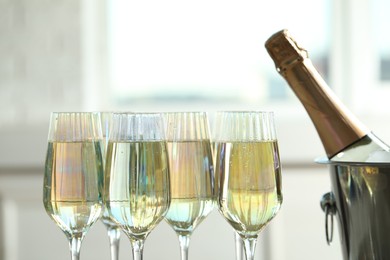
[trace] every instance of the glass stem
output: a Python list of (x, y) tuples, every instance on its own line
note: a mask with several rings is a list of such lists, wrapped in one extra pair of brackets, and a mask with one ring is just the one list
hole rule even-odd
[(181, 260), (187, 260), (188, 258), (188, 252), (190, 239), (190, 235), (189, 234), (187, 235), (179, 235), (179, 241), (181, 252)]
[(143, 258), (143, 254), (144, 240), (131, 240), (132, 247), (133, 259), (134, 260), (142, 260)]
[(120, 229), (113, 227), (115, 228), (108, 227), (107, 230), (108, 235), (110, 243), (111, 255), (111, 260), (118, 260), (119, 258), (119, 251), (120, 233)]
[(245, 250), (246, 260), (253, 260), (254, 258), (255, 250), (257, 239), (258, 238), (246, 238), (242, 240), (244, 241), (243, 242)]
[(243, 242), (241, 238), (238, 233), (235, 232), (235, 248), (236, 256), (236, 260), (246, 260), (244, 259), (243, 258)]
[(69, 245), (71, 253), (71, 260), (79, 260), (80, 252), (81, 245), (82, 239), (78, 237), (72, 237), (69, 241)]

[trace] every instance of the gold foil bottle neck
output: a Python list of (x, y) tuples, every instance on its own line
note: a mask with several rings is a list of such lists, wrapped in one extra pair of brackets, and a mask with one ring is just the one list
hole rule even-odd
[(265, 45), (267, 50), (269, 54), (273, 60), (278, 71), (281, 73), (288, 67), (298, 61), (301, 61), (308, 58), (308, 52), (304, 48), (300, 47), (296, 41), (292, 37), (288, 30), (283, 30), (278, 32), (273, 35), (266, 41)]
[(283, 30), (274, 34), (266, 41), (265, 46), (269, 54), (273, 60), (278, 71), (284, 78), (304, 106), (316, 128), (328, 157), (331, 158), (365, 136), (369, 131), (342, 103), (328, 86), (309, 59), (307, 51), (296, 42), (287, 30)]

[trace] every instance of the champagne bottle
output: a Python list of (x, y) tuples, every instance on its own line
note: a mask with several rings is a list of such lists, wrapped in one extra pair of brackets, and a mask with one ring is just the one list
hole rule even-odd
[(298, 45), (296, 41), (292, 38), (288, 30), (283, 30), (274, 34), (266, 41), (265, 46), (268, 52), (275, 64), (277, 70), (284, 78), (304, 106), (312, 121), (320, 137), (328, 158), (333, 161), (362, 162), (390, 162), (390, 148), (376, 136), (345, 107), (326, 83), (315, 68), (309, 58), (307, 51)]

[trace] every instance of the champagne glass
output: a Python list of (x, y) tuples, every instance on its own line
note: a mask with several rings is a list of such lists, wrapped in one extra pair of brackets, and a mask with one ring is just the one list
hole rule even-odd
[(164, 127), (162, 115), (157, 113), (113, 113), (112, 126), (109, 137), (106, 162), (106, 172), (104, 184), (104, 203), (111, 216), (129, 238), (132, 243), (133, 260), (141, 260), (143, 256), (144, 241), (152, 230), (164, 217), (169, 207), (170, 197), (169, 166)]
[(45, 209), (49, 215), (61, 229), (65, 234), (69, 241), (72, 260), (78, 260), (82, 241), (92, 224), (100, 218), (102, 203), (103, 173), (103, 166), (101, 150), (102, 135), (99, 116), (93, 113), (75, 113), (52, 113), (50, 123), (47, 154), (46, 158), (43, 191), (43, 201)]
[(209, 134), (208, 120), (205, 112), (175, 112), (175, 113), (165, 113), (168, 150), (170, 166), (171, 194), (171, 204), (168, 212), (165, 218), (178, 235), (180, 244), (182, 260), (187, 260), (190, 237), (193, 231), (212, 210), (214, 206), (213, 160)]
[[(105, 226), (107, 230), (107, 234), (109, 238), (111, 258), (111, 260), (118, 260), (119, 258), (120, 229), (120, 227), (111, 217), (106, 207), (103, 207), (103, 211), (102, 213), (101, 220)], [(107, 149), (112, 118), (112, 112), (97, 112), (100, 114), (102, 130), (103, 140), (102, 150), (104, 167), (105, 165), (106, 153)]]
[(257, 238), (262, 229), (270, 222), (279, 210), (282, 202), (280, 162), (274, 121), (272, 112), (239, 111), (233, 112), (217, 112), (217, 123), (215, 135), (216, 149), (216, 174), (220, 176), (218, 200), (219, 211), (238, 234), (243, 242), (247, 260), (253, 260)]

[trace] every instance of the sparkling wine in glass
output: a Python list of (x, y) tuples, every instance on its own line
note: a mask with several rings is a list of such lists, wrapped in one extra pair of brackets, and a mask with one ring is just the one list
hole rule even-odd
[[(119, 254), (120, 234), (121, 230), (120, 227), (111, 217), (108, 210), (104, 206), (103, 208), (101, 219), (107, 230), (107, 234), (109, 238), (111, 258), (111, 260), (119, 260)], [(108, 144), (110, 129), (112, 121), (112, 117), (113, 113), (111, 112), (97, 112), (100, 114), (102, 131), (103, 139), (102, 151), (104, 167), (105, 172), (105, 165), (106, 153)]]
[(101, 149), (102, 135), (99, 116), (94, 113), (75, 113), (52, 113), (50, 123), (44, 178), (43, 195), (43, 201), (46, 211), (65, 234), (68, 239), (72, 260), (79, 260), (81, 242), (90, 228), (99, 218), (101, 213), (102, 203), (103, 173), (103, 165)]
[(206, 113), (202, 112), (173, 112), (165, 114), (168, 149), (170, 168), (171, 192), (171, 204), (165, 219), (175, 231), (179, 238), (182, 260), (187, 260), (190, 237), (193, 231), (214, 208), (214, 182), (212, 149), (210, 141), (208, 121)]
[(109, 138), (106, 161), (106, 171), (104, 185), (104, 204), (110, 215), (121, 228), (131, 241), (134, 260), (141, 260), (143, 256), (144, 241), (157, 224), (161, 222), (168, 210), (170, 203), (170, 188), (167, 146), (162, 115), (157, 113), (114, 113)]
[(272, 112), (229, 112), (217, 112), (217, 124), (215, 133), (216, 151), (216, 174), (220, 176), (218, 202), (219, 211), (222, 215), (239, 235), (243, 242), (247, 260), (253, 260), (257, 238), (262, 229), (272, 220), (279, 210), (282, 202), (281, 181), (281, 169), (274, 121)]

